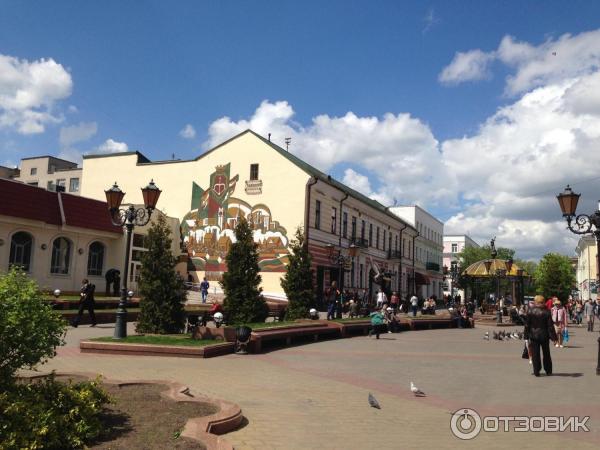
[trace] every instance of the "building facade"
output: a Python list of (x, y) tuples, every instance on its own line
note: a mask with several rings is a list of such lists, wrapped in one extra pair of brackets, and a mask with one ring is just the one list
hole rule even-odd
[(577, 261), (576, 274), (577, 284), (580, 299), (584, 300), (591, 299), (596, 299), (598, 294), (597, 275), (598, 268), (597, 263), (597, 245), (593, 236), (585, 236), (579, 239), (576, 249)]
[(442, 252), (443, 248), (442, 243), (444, 223), (419, 206), (403, 206), (401, 207), (395, 207), (390, 209), (394, 214), (411, 224), (417, 230), (418, 235), (414, 242), (414, 255), (415, 277), (422, 280), (420, 287), (416, 291), (418, 295), (425, 297), (434, 295), (441, 299), (442, 293), (443, 274), (442, 271)]
[(445, 235), (443, 238), (443, 266), (444, 270), (447, 270), (446, 277), (444, 284), (444, 295), (461, 295), (461, 299), (465, 299), (464, 291), (456, 288), (453, 284), (452, 276), (451, 275), (453, 271), (460, 271), (460, 260), (459, 255), (465, 247), (481, 247), (473, 239), (466, 235)]
[[(196, 280), (205, 277), (214, 282), (219, 281), (226, 269), (225, 258), (230, 245), (235, 241), (234, 228), (242, 216), (251, 223), (258, 249), (264, 295), (276, 298), (284, 297), (280, 283), (288, 262), (290, 241), (299, 227), (304, 233), (312, 256), (317, 297), (321, 299), (323, 290), (335, 279), (346, 289), (357, 290), (373, 295), (377, 288), (376, 281), (383, 280), (387, 289), (400, 291), (404, 295), (424, 281), (416, 277), (414, 269), (416, 229), (382, 205), (340, 183), (254, 132), (247, 130), (192, 160), (151, 161), (139, 152), (84, 156), (82, 195), (103, 200), (105, 191), (116, 181), (132, 202), (141, 203), (140, 187), (153, 179), (162, 191), (158, 207), (166, 214), (181, 220), (182, 239), (189, 256), (189, 270)], [(358, 254), (349, 257), (350, 246)]]
[(76, 163), (50, 156), (42, 156), (38, 157), (26, 158), (21, 160), (21, 165), (18, 176), (13, 177), (14, 180), (22, 182), (29, 185), (53, 191), (67, 192), (73, 195), (79, 195), (81, 191), (82, 169), (78, 167)]

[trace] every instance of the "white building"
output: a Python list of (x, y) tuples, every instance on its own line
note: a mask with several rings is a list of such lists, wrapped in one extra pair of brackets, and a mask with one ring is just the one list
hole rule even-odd
[(576, 274), (577, 280), (577, 284), (579, 291), (579, 297), (584, 301), (590, 298), (594, 300), (597, 296), (597, 248), (594, 236), (583, 236), (579, 241), (576, 248), (577, 262)]
[(419, 233), (414, 242), (414, 250), (413, 254), (415, 271), (415, 278), (422, 278), (424, 282), (417, 290), (417, 295), (427, 297), (431, 295), (442, 296), (443, 275), (442, 270), (443, 236), (443, 223), (421, 207), (415, 205), (389, 208), (389, 210), (415, 227)]
[(38, 156), (40, 157), (25, 158), (21, 160), (20, 175), (12, 177), (15, 181), (19, 181), (29, 185), (46, 189), (50, 191), (60, 191), (69, 193), (75, 195), (80, 195), (82, 176), (82, 169), (78, 167), (76, 163), (51, 156)]
[(452, 280), (450, 275), (453, 267), (460, 267), (459, 254), (465, 247), (481, 247), (473, 239), (466, 235), (445, 235), (443, 238), (443, 267), (447, 268), (448, 272), (444, 284), (444, 294), (446, 295), (450, 294), (455, 295), (459, 294), (463, 300), (464, 298), (464, 291), (460, 290), (456, 290), (452, 284)]

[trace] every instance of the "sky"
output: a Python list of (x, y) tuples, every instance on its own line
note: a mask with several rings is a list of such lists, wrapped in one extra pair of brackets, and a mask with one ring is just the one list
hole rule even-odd
[(518, 258), (535, 259), (550, 251), (573, 255), (578, 237), (567, 230), (554, 197), (569, 184), (582, 195), (578, 212), (593, 213), (600, 198), (600, 23), (600, 2), (594, 1), (307, 1), (65, 1), (45, 2), (0, 0), (0, 165), (15, 166), (25, 157), (48, 154), (80, 162), (83, 154), (138, 150), (153, 160), (193, 158), (248, 127), (283, 146), (286, 136), (292, 139), (288, 150), (325, 172), (386, 205), (418, 204), (445, 222), (445, 234), (467, 234), (482, 244), (497, 235), (497, 246), (514, 248)]

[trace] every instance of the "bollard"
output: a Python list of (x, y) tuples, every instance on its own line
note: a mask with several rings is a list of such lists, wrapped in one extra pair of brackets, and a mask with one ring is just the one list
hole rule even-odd
[(600, 336), (598, 339), (598, 358), (596, 372), (597, 375), (600, 375)]

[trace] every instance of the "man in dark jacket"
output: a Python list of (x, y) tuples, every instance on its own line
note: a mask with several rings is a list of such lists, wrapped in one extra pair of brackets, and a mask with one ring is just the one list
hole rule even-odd
[(82, 285), (80, 293), (80, 301), (78, 313), (73, 321), (72, 325), (76, 328), (81, 320), (83, 313), (84, 309), (87, 309), (90, 315), (91, 324), (92, 328), (96, 326), (96, 319), (94, 311), (95, 300), (94, 297), (95, 285), (90, 283), (87, 279), (82, 280)]
[(556, 333), (553, 325), (550, 311), (545, 308), (544, 300), (543, 296), (539, 295), (534, 298), (535, 306), (530, 309), (526, 317), (525, 330), (525, 339), (529, 339), (529, 346), (533, 362), (534, 375), (539, 377), (542, 364), (540, 354), (540, 347), (543, 354), (543, 366), (547, 375), (552, 375), (552, 364), (549, 341), (557, 341)]

